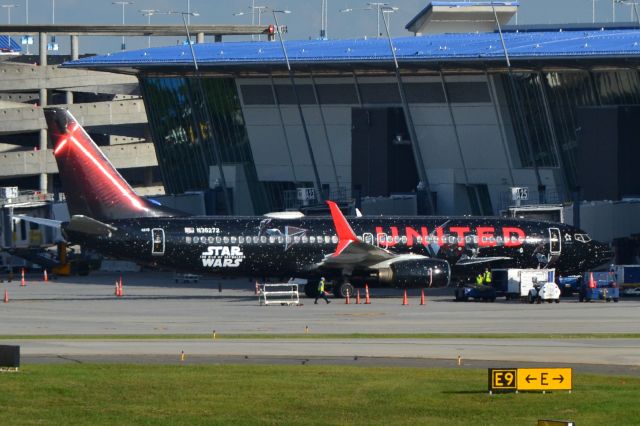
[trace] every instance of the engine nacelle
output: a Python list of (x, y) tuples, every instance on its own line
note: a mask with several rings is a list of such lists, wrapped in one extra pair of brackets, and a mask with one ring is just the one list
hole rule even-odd
[(379, 270), (378, 276), (380, 283), (388, 284), (399, 288), (422, 287), (444, 287), (449, 285), (451, 276), (451, 269), (448, 261), (437, 259), (410, 259), (404, 260), (400, 259), (387, 267)]

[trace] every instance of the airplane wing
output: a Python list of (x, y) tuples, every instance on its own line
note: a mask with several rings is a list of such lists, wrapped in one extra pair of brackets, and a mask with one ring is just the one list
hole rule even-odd
[(329, 206), (334, 224), (339, 240), (338, 245), (335, 252), (324, 259), (319, 266), (334, 268), (351, 268), (354, 266), (371, 266), (398, 256), (379, 247), (360, 241), (357, 237), (344, 216), (336, 204), (331, 201), (327, 201)]

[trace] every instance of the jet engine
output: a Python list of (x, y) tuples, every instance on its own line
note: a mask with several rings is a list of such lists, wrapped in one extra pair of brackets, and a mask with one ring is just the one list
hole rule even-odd
[(449, 285), (451, 276), (451, 269), (449, 263), (445, 260), (425, 258), (423, 259), (399, 259), (391, 264), (386, 268), (381, 268), (378, 273), (379, 282), (399, 288), (420, 287), (444, 287)]

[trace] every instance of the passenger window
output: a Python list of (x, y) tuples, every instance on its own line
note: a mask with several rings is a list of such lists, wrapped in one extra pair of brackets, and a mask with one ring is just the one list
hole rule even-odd
[(299, 236), (294, 236), (294, 243), (300, 243), (301, 239)]
[(291, 244), (292, 240), (293, 239), (289, 236), (286, 236), (286, 242), (287, 244)]
[(408, 243), (407, 242), (407, 238), (406, 236), (402, 236), (401, 238), (401, 242), (404, 244)]
[(237, 237), (233, 236), (231, 238), (231, 243), (236, 243), (237, 241)]
[(315, 240), (316, 240), (314, 236), (311, 236), (309, 239), (311, 244), (315, 244)]
[(325, 239), (325, 243), (328, 244), (331, 242), (331, 237), (329, 236), (325, 236), (324, 239)]
[(264, 244), (265, 242), (266, 244), (267, 240), (266, 236), (261, 236), (260, 238), (260, 242)]
[(244, 243), (244, 237), (242, 236), (240, 236), (238, 240), (239, 243), (242, 244)]
[(308, 238), (307, 236), (303, 236), (302, 239), (302, 243), (306, 243), (305, 244), (308, 242)]
[(277, 238), (278, 243), (282, 244), (283, 242), (284, 244), (284, 237), (280, 236), (278, 237)]
[(197, 244), (198, 242), (199, 244), (199, 239), (200, 241), (199, 237), (195, 236), (197, 237), (193, 237), (193, 242)]
[(225, 236), (224, 238), (223, 236), (223, 243), (227, 244), (228, 242), (229, 244), (229, 237)]
[(213, 244), (214, 242), (214, 238), (213, 236), (209, 236), (207, 240), (209, 244)]
[(269, 238), (269, 243), (272, 244), (275, 242), (275, 237), (271, 236)]
[(337, 244), (339, 241), (338, 237), (334, 235), (334, 236), (331, 237), (332, 241), (332, 243)]

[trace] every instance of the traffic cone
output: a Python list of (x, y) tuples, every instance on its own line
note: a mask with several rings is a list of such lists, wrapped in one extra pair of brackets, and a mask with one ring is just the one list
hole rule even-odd
[(8, 303), (9, 301), (8, 291), (9, 290), (5, 289), (4, 296), (4, 303)]
[(259, 285), (257, 280), (255, 283), (255, 295), (258, 295), (259, 293)]
[(348, 304), (346, 305), (350, 304), (350, 293), (351, 292), (347, 291), (346, 299), (345, 300), (345, 304)]
[(48, 274), (46, 269), (44, 269), (43, 276), (43, 281), (46, 282), (48, 281)]
[(356, 304), (360, 304), (361, 302), (360, 296), (360, 292), (358, 288), (356, 296)]
[(119, 295), (119, 284), (117, 280), (116, 279), (115, 286), (115, 293), (114, 293), (117, 298)]
[(426, 304), (425, 299), (424, 289), (422, 289), (421, 294), (420, 305), (424, 305)]
[(593, 276), (593, 272), (590, 272), (589, 283), (589, 288), (593, 289), (597, 287), (596, 283)]
[(407, 291), (405, 290), (404, 289), (404, 294), (403, 301), (402, 305), (404, 306), (408, 305)]
[(23, 267), (21, 270), (21, 282), (20, 286), (24, 287), (25, 286), (26, 286), (25, 276), (25, 272)]
[(122, 280), (120, 280), (119, 287), (119, 297), (123, 297), (124, 296)]
[(368, 284), (365, 284), (365, 304), (371, 304), (369, 291)]

